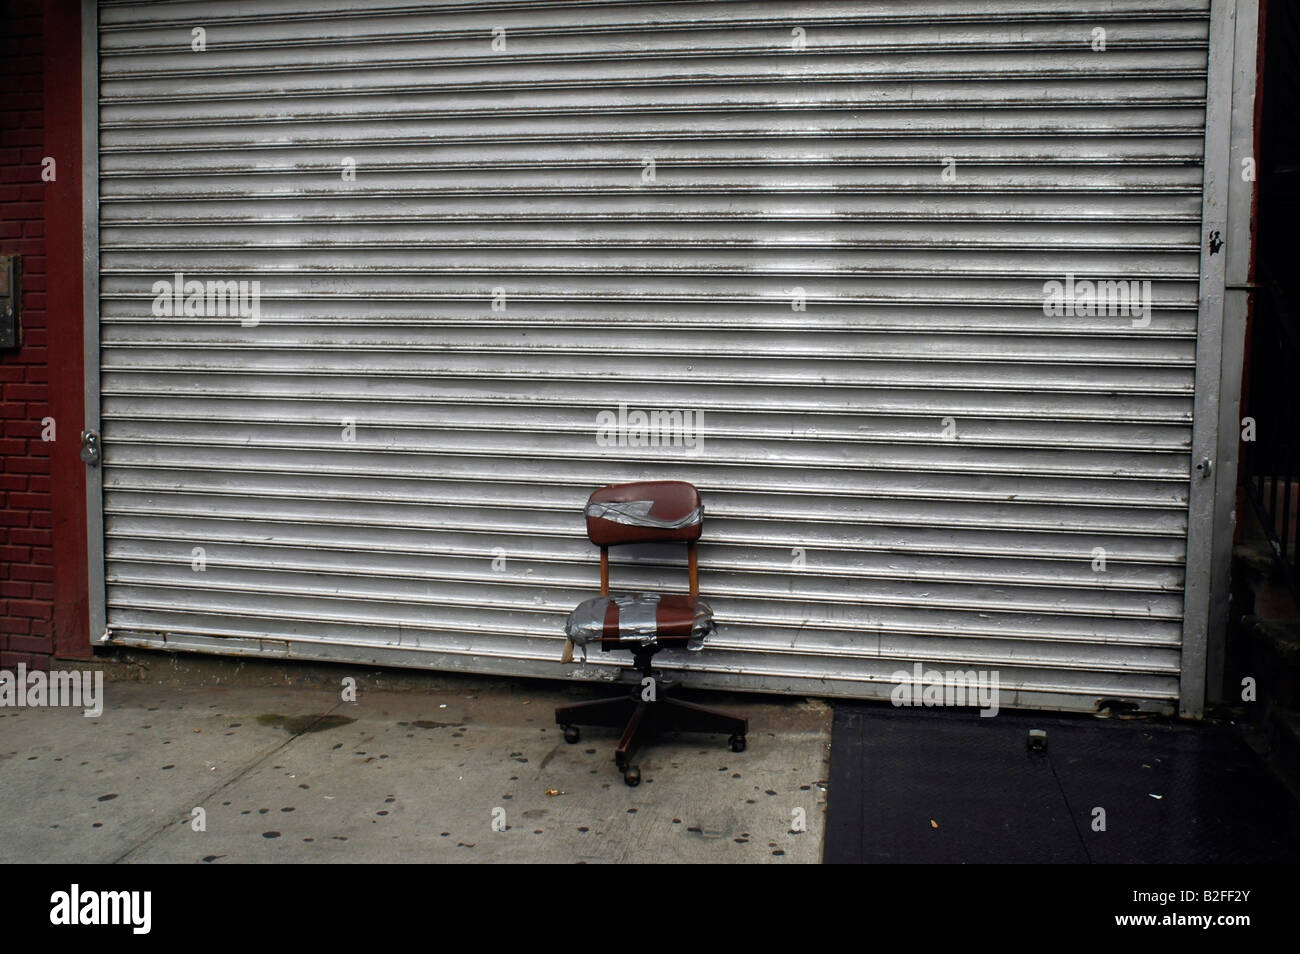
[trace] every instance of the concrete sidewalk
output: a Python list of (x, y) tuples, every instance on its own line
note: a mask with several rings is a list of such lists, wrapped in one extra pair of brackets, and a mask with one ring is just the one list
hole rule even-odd
[[(603, 693), (532, 681), (507, 682), (442, 676), (421, 692), (375, 690), (362, 681), (356, 702), (341, 702), (338, 689), (251, 685), (221, 686), (107, 681), (103, 715), (86, 719), (80, 709), (0, 709), (0, 783), (6, 802), (0, 817), (0, 862), (515, 862), (818, 862), (822, 857), (831, 708), (821, 702), (773, 697), (706, 697), (751, 719), (747, 751), (735, 755), (721, 736), (667, 736), (638, 756), (644, 781), (636, 789), (624, 785), (613, 764), (614, 730), (585, 729), (578, 745), (567, 745), (553, 719), (554, 704)], [(194, 831), (195, 809), (202, 809), (207, 830)], [(800, 812), (808, 830), (791, 831)]]

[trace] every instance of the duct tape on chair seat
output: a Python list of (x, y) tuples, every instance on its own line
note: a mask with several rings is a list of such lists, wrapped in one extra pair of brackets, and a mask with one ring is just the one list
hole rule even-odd
[(589, 642), (609, 640), (647, 645), (685, 643), (687, 649), (698, 650), (715, 629), (712, 608), (702, 598), (686, 595), (662, 595), (648, 592), (594, 597), (585, 601), (573, 610), (566, 624), (566, 634), (577, 645), (584, 646)]

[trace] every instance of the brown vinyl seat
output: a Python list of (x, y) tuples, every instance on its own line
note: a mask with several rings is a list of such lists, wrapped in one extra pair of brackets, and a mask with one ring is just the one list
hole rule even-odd
[(704, 640), (714, 629), (712, 610), (701, 597), (687, 594), (671, 594), (635, 593), (623, 595), (606, 595), (593, 597), (580, 604), (570, 615), (565, 631), (574, 643), (581, 645), (598, 642), (605, 648), (629, 648), (654, 642), (664, 648), (701, 649)]
[[(634, 668), (642, 677), (632, 695), (556, 707), (556, 720), (570, 744), (580, 740), (579, 725), (626, 726), (614, 757), (628, 785), (640, 784), (640, 769), (630, 763), (631, 752), (657, 732), (668, 730), (730, 733), (733, 751), (744, 751), (747, 726), (745, 719), (659, 695), (656, 688), (662, 680), (650, 668), (651, 657), (662, 648), (699, 650), (715, 629), (712, 608), (700, 596), (696, 544), (702, 533), (704, 508), (697, 488), (683, 481), (650, 481), (606, 486), (591, 494), (585, 509), (588, 538), (601, 548), (601, 593), (586, 600), (573, 610), (565, 625), (567, 640), (563, 661), (570, 662), (574, 645), (582, 646), (585, 660), (587, 647), (597, 643), (602, 651), (625, 649), (633, 652)], [(626, 544), (676, 542), (687, 544), (689, 594), (610, 593), (608, 547)]]

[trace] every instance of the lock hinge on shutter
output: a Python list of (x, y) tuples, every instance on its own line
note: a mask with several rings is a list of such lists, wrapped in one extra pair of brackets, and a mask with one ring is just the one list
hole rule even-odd
[(81, 434), (81, 448), (80, 455), (82, 460), (88, 465), (94, 467), (99, 466), (102, 454), (101, 449), (101, 440), (99, 432), (94, 430), (83, 430)]

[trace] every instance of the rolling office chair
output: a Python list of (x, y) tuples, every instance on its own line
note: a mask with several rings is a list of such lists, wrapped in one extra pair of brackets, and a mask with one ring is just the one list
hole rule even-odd
[[(729, 733), (732, 751), (743, 752), (746, 743), (747, 719), (664, 696), (669, 686), (651, 671), (651, 657), (662, 648), (700, 649), (715, 628), (711, 608), (699, 597), (696, 543), (702, 532), (703, 507), (697, 488), (682, 481), (653, 481), (606, 486), (592, 493), (585, 509), (588, 539), (601, 548), (601, 595), (584, 601), (569, 615), (564, 662), (571, 661), (574, 643), (585, 648), (596, 642), (602, 651), (626, 649), (632, 652), (635, 670), (642, 677), (629, 695), (556, 707), (556, 722), (563, 727), (566, 743), (579, 742), (579, 726), (624, 727), (614, 757), (627, 785), (639, 785), (640, 769), (629, 761), (636, 749), (662, 731)], [(689, 595), (641, 593), (610, 595), (608, 548), (615, 545), (651, 542), (685, 542), (688, 550)]]

